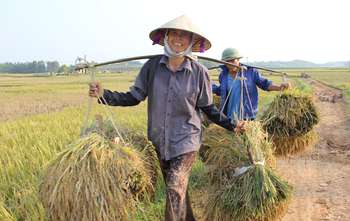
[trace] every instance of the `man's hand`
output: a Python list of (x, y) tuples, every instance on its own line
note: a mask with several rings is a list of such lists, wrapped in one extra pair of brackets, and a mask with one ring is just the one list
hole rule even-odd
[(102, 97), (103, 95), (103, 91), (104, 91), (100, 82), (92, 82), (94, 83), (89, 83), (89, 96), (92, 97)]
[(239, 133), (241, 133), (245, 131), (245, 121), (237, 121), (237, 124), (235, 128), (234, 127), (234, 132)]
[(282, 83), (280, 84), (280, 88), (281, 92), (283, 90), (285, 90), (291, 87), (291, 85), (288, 81), (287, 83)]

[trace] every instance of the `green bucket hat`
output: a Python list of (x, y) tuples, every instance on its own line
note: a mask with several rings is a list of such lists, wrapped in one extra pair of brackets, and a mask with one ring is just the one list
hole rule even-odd
[(221, 59), (225, 61), (233, 60), (234, 59), (241, 59), (243, 57), (238, 50), (239, 49), (233, 48), (226, 48), (223, 52), (222, 54), (222, 58)]
[(211, 45), (210, 41), (206, 38), (204, 36), (200, 30), (196, 27), (186, 15), (183, 15), (170, 21), (156, 29), (150, 32), (149, 36), (150, 38), (153, 42), (153, 44), (159, 44), (163, 46), (164, 46), (164, 38), (165, 34), (168, 29), (174, 29), (187, 31), (193, 33), (193, 44), (192, 51), (195, 52), (203, 52), (207, 50), (211, 47)]

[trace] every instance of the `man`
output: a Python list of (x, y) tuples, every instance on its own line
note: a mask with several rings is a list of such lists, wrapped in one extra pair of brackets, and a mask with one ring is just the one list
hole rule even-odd
[(129, 92), (123, 93), (103, 90), (100, 83), (90, 83), (89, 95), (93, 97), (103, 97), (108, 105), (121, 106), (137, 105), (148, 97), (148, 137), (152, 142), (156, 149), (166, 185), (166, 202), (165, 221), (194, 220), (187, 192), (188, 181), (191, 169), (201, 142), (201, 121), (199, 110), (203, 111), (214, 122), (229, 130), (240, 132), (244, 130), (244, 122), (233, 124), (226, 117), (222, 116), (212, 103), (212, 94), (208, 71), (205, 67), (190, 58), (191, 52), (202, 52), (210, 48), (211, 44), (191, 22), (186, 16), (182, 16), (167, 23), (150, 33), (150, 37), (154, 44), (164, 45), (164, 55), (149, 60), (142, 68)]
[(240, 59), (243, 57), (237, 49), (233, 48), (226, 48), (222, 54), (222, 59), (239, 67), (224, 65), (220, 66), (222, 70), (219, 76), (219, 85), (212, 84), (212, 89), (215, 94), (221, 97), (220, 102), (220, 110), (229, 118), (233, 121), (239, 119), (250, 120), (254, 120), (258, 111), (258, 88), (267, 91), (278, 91), (286, 89), (289, 87), (289, 83), (282, 83), (279, 85), (274, 84), (269, 80), (261, 76), (261, 74), (254, 68), (247, 67), (240, 64)]

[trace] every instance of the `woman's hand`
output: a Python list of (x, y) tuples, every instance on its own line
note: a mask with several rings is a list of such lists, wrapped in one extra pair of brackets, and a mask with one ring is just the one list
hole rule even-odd
[(92, 97), (102, 97), (103, 95), (103, 91), (104, 91), (100, 82), (92, 82), (94, 83), (89, 83), (89, 96)]

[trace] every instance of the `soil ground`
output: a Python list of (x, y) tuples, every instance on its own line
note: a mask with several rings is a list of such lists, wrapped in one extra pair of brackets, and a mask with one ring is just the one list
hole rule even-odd
[(342, 98), (341, 91), (310, 79), (309, 83), (313, 86), (315, 95), (315, 102), (320, 113), (321, 119), (316, 128), (319, 135), (319, 142), (310, 153), (287, 159), (279, 159), (277, 167), (281, 176), (288, 180), (294, 187), (294, 195), (287, 213), (282, 220), (285, 221), (304, 221), (329, 220), (333, 221), (337, 220), (346, 221), (350, 221), (350, 123), (349, 118), (346, 112), (346, 105)]

